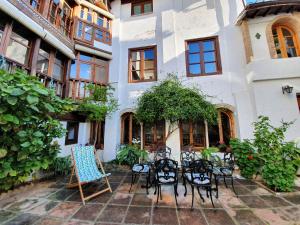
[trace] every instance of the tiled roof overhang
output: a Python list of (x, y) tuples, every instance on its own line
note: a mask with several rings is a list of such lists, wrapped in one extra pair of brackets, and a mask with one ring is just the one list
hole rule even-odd
[(268, 1), (260, 2), (256, 3), (248, 4), (241, 13), (238, 18), (237, 24), (238, 24), (242, 23), (240, 22), (246, 19), (250, 19), (258, 17), (264, 17), (270, 15), (276, 15), (281, 13), (285, 13), (300, 12), (300, 0), (272, 0)]

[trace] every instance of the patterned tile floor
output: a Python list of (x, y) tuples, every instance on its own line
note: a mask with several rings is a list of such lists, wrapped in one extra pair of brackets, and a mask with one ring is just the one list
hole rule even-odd
[[(156, 206), (156, 197), (152, 188), (147, 196), (145, 189), (141, 188), (144, 178), (140, 179), (138, 184), (134, 185), (131, 193), (128, 193), (131, 177), (130, 172), (120, 171), (115, 171), (109, 179), (114, 193), (105, 193), (89, 201), (83, 206), (77, 189), (65, 189), (66, 178), (59, 178), (52, 180), (24, 186), (0, 196), (0, 224), (11, 225), (88, 225), (92, 224), (101, 225), (132, 224), (209, 225), (261, 225), (265, 224), (292, 225), (300, 224), (300, 189), (293, 193), (276, 196), (252, 181), (235, 179), (235, 187), (239, 196), (238, 199), (230, 188), (226, 188), (221, 181), (219, 200), (214, 198), (216, 209), (212, 208), (210, 200), (205, 197), (205, 202), (200, 201), (199, 195), (195, 199), (195, 209), (191, 212), (191, 192), (188, 188), (188, 195), (183, 197), (184, 189), (181, 183), (178, 188), (179, 195), (178, 200), (179, 208), (176, 208), (172, 187), (162, 187), (163, 200)], [(90, 193), (101, 188), (101, 183), (92, 183), (84, 187), (85, 193)]]

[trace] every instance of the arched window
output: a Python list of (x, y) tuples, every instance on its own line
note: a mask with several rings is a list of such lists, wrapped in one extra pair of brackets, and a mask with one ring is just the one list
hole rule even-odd
[(210, 125), (208, 126), (208, 130), (209, 146), (216, 146), (216, 147), (221, 144), (224, 144), (229, 145), (230, 139), (234, 137), (234, 121), (232, 112), (226, 109), (219, 109), (218, 112), (218, 124), (214, 125)]
[(294, 31), (289, 28), (285, 26), (277, 25), (278, 26), (273, 26), (272, 31), (275, 46), (278, 59), (279, 58), (287, 58), (300, 56), (300, 54), (298, 44), (298, 40), (297, 36)]
[(134, 114), (132, 113), (126, 113), (122, 115), (121, 134), (121, 143), (124, 144), (132, 144), (132, 140), (135, 139), (139, 141), (141, 141), (141, 128), (140, 124), (134, 116)]

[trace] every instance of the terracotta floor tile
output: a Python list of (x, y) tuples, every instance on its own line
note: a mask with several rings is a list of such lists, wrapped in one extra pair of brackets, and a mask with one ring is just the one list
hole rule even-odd
[(269, 208), (270, 206), (257, 196), (241, 196), (239, 197), (248, 207), (253, 208)]
[(131, 205), (142, 206), (151, 206), (152, 204), (152, 200), (151, 195), (141, 194), (134, 194), (131, 204)]
[(12, 212), (1, 210), (0, 211), (0, 224), (12, 218), (17, 214)]
[(234, 221), (231, 218), (227, 213), (225, 210), (217, 209), (203, 209), (203, 211), (207, 220), (209, 225), (235, 225)]
[(246, 179), (236, 179), (236, 180), (239, 184), (246, 185), (256, 185), (258, 184), (253, 181)]
[(54, 217), (63, 218), (67, 218), (73, 215), (82, 205), (83, 204), (75, 203), (74, 203), (65, 202), (61, 203), (55, 208), (51, 211), (49, 215)]
[(71, 220), (63, 224), (66, 225), (91, 225), (94, 223), (86, 221), (81, 221)]
[(98, 217), (98, 222), (106, 222), (121, 223), (126, 215), (127, 207), (128, 206), (121, 206), (111, 205), (107, 205), (105, 209), (104, 209), (100, 215), (99, 219)]
[(44, 203), (29, 210), (28, 212), (32, 213), (33, 214), (42, 215), (40, 216), (44, 215), (59, 204), (59, 202), (48, 201)]
[(45, 200), (47, 199), (42, 199), (36, 198), (38, 199), (26, 199), (22, 201), (17, 202), (11, 205), (8, 209), (8, 210), (20, 212), (30, 211), (32, 209), (38, 207), (43, 204), (49, 201)]
[(159, 224), (170, 225), (174, 225), (178, 224), (178, 220), (176, 212), (177, 211), (172, 208), (158, 207), (153, 209), (153, 214), (152, 218), (153, 220), (153, 224)]
[(104, 192), (106, 193), (103, 193), (96, 197), (91, 199), (86, 202), (87, 204), (100, 203), (104, 204), (110, 201), (110, 200), (113, 195), (113, 193), (108, 192)]
[(260, 197), (266, 202), (273, 207), (279, 207), (290, 206), (292, 205), (283, 199), (284, 198), (277, 197), (273, 195), (261, 195)]
[(6, 223), (4, 224), (7, 225), (30, 225), (36, 222), (38, 222), (36, 221), (40, 218), (39, 216), (27, 213), (23, 214), (21, 214), (18, 216), (14, 218)]
[(128, 194), (117, 192), (112, 198), (110, 202), (110, 204), (115, 204), (128, 205), (130, 202), (133, 196), (133, 194)]
[(292, 195), (284, 196), (284, 198), (290, 202), (292, 202), (294, 204), (300, 205), (300, 194), (290, 194)]
[(300, 220), (300, 206), (296, 207), (285, 207), (280, 209), (283, 213), (285, 215), (292, 220), (296, 222), (299, 222)]
[(81, 207), (79, 211), (77, 211), (75, 215), (72, 218), (74, 219), (90, 221), (94, 221), (97, 217), (102, 209), (103, 209), (103, 205), (95, 204), (89, 204), (91, 205), (86, 205)]
[(63, 189), (49, 196), (48, 199), (49, 199), (57, 201), (63, 201), (65, 200), (70, 196), (76, 192), (78, 192), (78, 190), (76, 189)]
[(195, 208), (192, 212), (190, 209), (181, 209), (178, 211), (180, 223), (182, 225), (205, 225), (207, 224), (204, 217), (203, 216), (200, 210), (196, 209)]
[(290, 225), (292, 224), (289, 218), (280, 211), (275, 209), (254, 209), (254, 211), (255, 215), (261, 219), (261, 220), (267, 224), (276, 225)]
[(241, 225), (263, 225), (264, 223), (250, 210), (234, 210), (234, 215), (232, 215), (235, 219)]
[(43, 219), (36, 224), (37, 225), (60, 225), (64, 223), (64, 221), (58, 219), (50, 218), (45, 218)]
[(149, 224), (150, 222), (151, 212), (151, 208), (149, 207), (140, 207), (130, 206), (125, 221), (125, 223), (132, 224)]

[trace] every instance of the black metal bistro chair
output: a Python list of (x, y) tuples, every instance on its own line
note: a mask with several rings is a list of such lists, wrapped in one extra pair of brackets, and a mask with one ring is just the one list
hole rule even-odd
[(162, 199), (161, 186), (164, 185), (173, 185), (174, 187), (174, 192), (176, 204), (177, 207), (178, 205), (177, 200), (178, 192), (177, 194), (178, 178), (178, 165), (177, 161), (171, 159), (165, 158), (159, 160), (155, 162), (155, 194), (157, 191), (157, 200), (156, 205), (158, 202), (160, 196), (161, 201)]
[(196, 188), (200, 197), (204, 203), (205, 201), (202, 195), (201, 196), (200, 188), (202, 188), (206, 190), (206, 194), (208, 198), (210, 197), (213, 207), (215, 207), (213, 202), (212, 193), (212, 172), (213, 166), (211, 162), (207, 160), (201, 159), (200, 160), (196, 160), (190, 163), (189, 171), (185, 172), (183, 177), (185, 186), (185, 192), (184, 197), (187, 194), (186, 181), (191, 185), (192, 193), (192, 204), (191, 209), (193, 209), (194, 201), (194, 189)]
[[(196, 159), (196, 155), (194, 151), (188, 150), (184, 151), (181, 151), (180, 156), (181, 163), (182, 177), (183, 178), (184, 173), (186, 173), (189, 169), (191, 162), (195, 160)], [(183, 180), (184, 182), (184, 179)]]
[(223, 159), (219, 160), (215, 157), (213, 155), (212, 160), (212, 161), (214, 165), (213, 170), (213, 175), (215, 176), (216, 186), (216, 198), (218, 198), (218, 188), (219, 178), (223, 178), (226, 188), (228, 188), (226, 181), (226, 180), (228, 177), (231, 181), (231, 185), (233, 190), (237, 197), (239, 197), (238, 196), (235, 190), (234, 185), (233, 175), (234, 167), (234, 158), (233, 153), (224, 153), (224, 155)]
[(170, 147), (166, 146), (160, 146), (162, 147), (158, 147), (156, 151), (154, 156), (154, 160), (157, 161), (161, 159), (169, 158), (170, 160), (172, 153), (172, 151)]

